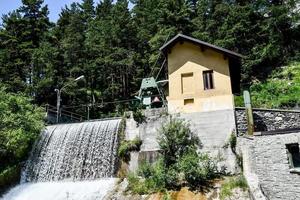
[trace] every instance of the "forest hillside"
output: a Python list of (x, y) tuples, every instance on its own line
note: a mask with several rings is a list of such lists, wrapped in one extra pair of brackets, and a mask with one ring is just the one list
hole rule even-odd
[[(87, 104), (91, 105), (91, 118), (96, 118), (109, 113), (117, 114), (122, 111), (134, 107), (134, 101), (127, 101), (120, 103), (104, 103), (132, 99), (138, 90), (142, 78), (157, 75), (164, 58), (158, 50), (167, 40), (180, 33), (229, 49), (243, 55), (242, 88), (251, 88), (257, 96), (257, 106), (276, 107), (293, 107), (297, 104), (296, 96), (300, 86), (296, 86), (291, 92), (291, 101), (266, 98), (272, 101), (267, 103), (259, 99), (269, 95), (265, 93), (275, 91), (281, 94), (281, 89), (269, 89), (275, 87), (288, 87), (290, 74), (300, 65), (292, 62), (300, 59), (300, 34), (299, 7), (296, 0), (274, 0), (264, 1), (242, 0), (130, 0), (134, 8), (128, 9), (128, 0), (105, 0), (101, 1), (85, 0), (79, 3), (74, 3), (62, 9), (58, 21), (54, 23), (49, 21), (49, 10), (42, 0), (22, 0), (23, 5), (19, 8), (2, 17), (3, 21), (0, 31), (0, 80), (9, 92), (21, 92), (31, 97), (37, 105), (56, 105), (56, 94), (53, 89), (69, 84), (62, 94), (62, 101), (63, 109), (82, 114), (86, 112)], [(82, 75), (86, 76), (84, 81), (74, 82), (74, 79)], [(163, 70), (158, 79), (166, 79), (166, 70)], [(299, 77), (294, 80), (299, 84)], [(288, 66), (284, 70), (282, 66)], [(271, 80), (276, 80), (271, 84)]]

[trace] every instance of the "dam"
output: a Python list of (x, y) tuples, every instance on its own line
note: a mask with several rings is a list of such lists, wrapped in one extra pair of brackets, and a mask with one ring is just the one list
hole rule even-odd
[(22, 170), (21, 184), (10, 190), (1, 200), (44, 200), (48, 199), (63, 200), (67, 199), (88, 200), (97, 200), (102, 199), (109, 190), (112, 189), (116, 181), (114, 177), (117, 167), (117, 159), (118, 135), (120, 128), (121, 119), (107, 119), (109, 120), (91, 121), (81, 123), (65, 124), (47, 126), (45, 130), (41, 133), (39, 140), (35, 143), (31, 153), (23, 171)]

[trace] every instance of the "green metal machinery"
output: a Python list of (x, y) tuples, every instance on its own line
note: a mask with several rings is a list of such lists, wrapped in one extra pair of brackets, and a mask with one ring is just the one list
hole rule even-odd
[(145, 108), (150, 108), (165, 107), (166, 105), (166, 100), (164, 94), (164, 93), (162, 90), (162, 84), (166, 83), (168, 81), (162, 81), (156, 82), (153, 76), (148, 78), (144, 78), (142, 81), (140, 89), (136, 98), (140, 100), (143, 106), (147, 107)]

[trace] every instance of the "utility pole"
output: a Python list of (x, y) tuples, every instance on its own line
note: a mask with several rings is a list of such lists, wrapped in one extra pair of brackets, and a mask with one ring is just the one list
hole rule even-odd
[[(57, 94), (57, 111), (56, 122), (59, 123), (59, 118), (61, 113), (60, 110), (61, 97), (61, 93), (63, 90), (63, 89), (67, 87), (70, 83), (65, 85), (60, 89), (56, 89), (54, 90)], [(75, 82), (80, 80), (84, 78), (84, 75), (82, 75), (78, 77), (73, 81)]]
[(56, 119), (56, 123), (59, 123), (60, 107), (61, 97), (61, 89), (55, 89), (55, 91), (57, 94), (57, 106), (56, 115), (57, 113)]
[(88, 104), (87, 107), (87, 120), (89, 120), (90, 116), (90, 104)]

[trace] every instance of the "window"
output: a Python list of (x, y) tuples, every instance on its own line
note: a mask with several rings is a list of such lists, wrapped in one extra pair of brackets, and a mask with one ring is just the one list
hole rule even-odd
[(204, 90), (214, 89), (213, 76), (213, 71), (211, 70), (207, 70), (209, 71), (203, 71), (203, 76)]
[(194, 99), (184, 99), (184, 105), (187, 105), (194, 104)]
[(300, 159), (299, 144), (297, 143), (293, 143), (295, 144), (287, 144), (286, 147), (288, 151), (288, 155), (290, 167), (292, 168), (296, 168), (300, 169)]
[(193, 73), (184, 73), (186, 74), (181, 74), (181, 80), (182, 94), (192, 94), (194, 91), (194, 80)]

